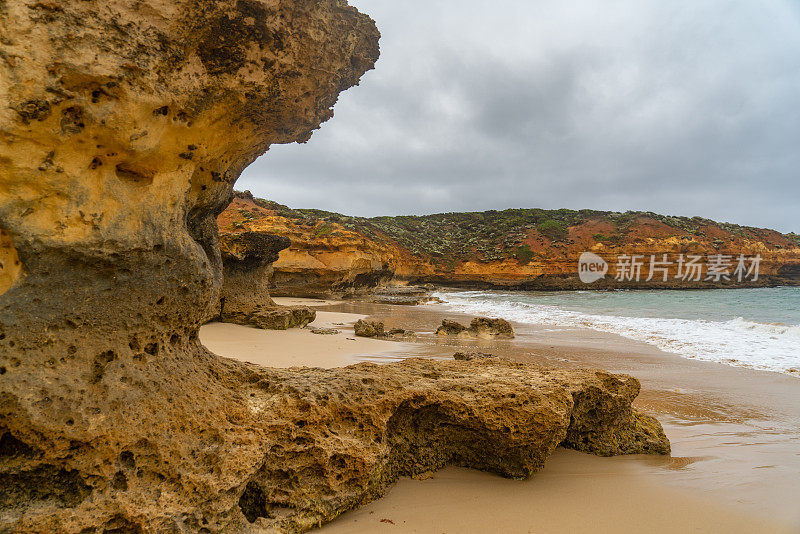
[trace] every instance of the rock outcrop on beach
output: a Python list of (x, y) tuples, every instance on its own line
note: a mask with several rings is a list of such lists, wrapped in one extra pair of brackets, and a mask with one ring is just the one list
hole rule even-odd
[(427, 287), (417, 286), (393, 286), (387, 286), (377, 287), (371, 292), (370, 301), (379, 304), (405, 305), (412, 306), (424, 304), (442, 302), (439, 298), (431, 295), (432, 291), (432, 286)]
[(636, 378), (588, 370), (545, 370), (500, 359), (441, 362), (414, 358), (392, 365), (361, 364), (343, 369), (265, 370), (254, 366), (233, 369), (225, 378), (244, 385), (240, 394), (256, 418), (262, 417), (260, 449), (254, 457), (239, 455), (249, 474), (243, 492), (225, 496), (224, 502), (233, 507), (230, 514), (257, 527), (283, 532), (302, 532), (334, 518), (346, 510), (380, 497), (398, 477), (423, 475), (451, 464), (489, 471), (505, 477), (524, 478), (538, 471), (558, 445), (598, 455), (637, 454), (667, 454), (670, 446), (658, 422), (630, 407), (640, 388)]
[(387, 331), (383, 322), (377, 321), (370, 321), (359, 319), (354, 325), (354, 334), (359, 337), (387, 339), (392, 340), (400, 340), (414, 338), (416, 337), (416, 333), (410, 330), (399, 328), (394, 328)]
[(444, 319), (441, 325), (436, 329), (436, 334), (440, 336), (454, 336), (467, 338), (486, 339), (513, 339), (515, 336), (512, 326), (505, 320), (501, 318), (493, 318), (480, 317), (472, 319), (469, 328), (455, 321)]
[[(578, 260), (583, 252), (593, 252), (613, 267), (620, 256), (637, 257), (644, 262), (667, 255), (671, 261), (666, 282), (659, 275), (648, 281), (647, 265), (643, 266), (641, 280), (616, 280), (612, 274), (591, 284), (594, 289), (625, 288), (671, 288), (756, 287), (800, 284), (800, 236), (765, 229), (715, 222), (707, 219), (665, 216), (652, 213), (526, 209), (433, 215), (362, 218), (310, 209), (292, 209), (273, 202), (253, 198), (248, 205), (246, 219), (238, 218), (241, 205), (236, 204), (224, 212), (221, 219), (238, 221), (242, 228), (288, 236), (293, 243), (276, 264), (275, 290), (299, 294), (329, 295), (338, 281), (362, 277), (362, 286), (379, 285), (378, 275), (399, 282), (473, 288), (504, 288), (538, 290), (587, 289), (578, 276)], [(761, 257), (758, 280), (677, 279), (679, 255), (691, 256), (730, 256), (733, 263), (738, 256)], [(376, 260), (371, 270), (364, 271), (366, 264), (358, 262), (366, 256)], [(310, 262), (308, 256), (321, 259)], [(290, 260), (303, 256), (304, 261)]]
[(221, 235), (220, 246), (223, 269), (223, 282), (217, 319), (223, 322), (252, 326), (263, 329), (284, 330), (290, 328), (305, 326), (316, 318), (316, 312), (306, 306), (277, 306), (269, 295), (269, 286), (272, 273), (272, 264), (277, 260), (279, 252), (290, 245), (288, 238), (255, 232), (246, 232), (232, 236)]
[(387, 336), (383, 322), (373, 321), (367, 321), (360, 318), (354, 325), (354, 332), (356, 336), (372, 338), (379, 337), (383, 337)]

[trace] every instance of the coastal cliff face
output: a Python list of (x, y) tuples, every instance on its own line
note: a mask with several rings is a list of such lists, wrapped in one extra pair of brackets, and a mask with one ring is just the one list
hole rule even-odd
[[(800, 284), (800, 236), (695, 218), (668, 217), (650, 213), (523, 209), (474, 213), (451, 213), (438, 215), (361, 218), (314, 210), (298, 210), (243, 194), (220, 216), (234, 233), (243, 229), (275, 233), (289, 238), (293, 243), (276, 265), (272, 291), (290, 291), (300, 294), (324, 293), (327, 282), (329, 293), (337, 281), (362, 276), (364, 284), (377, 285), (389, 279), (419, 284), (430, 283), (460, 287), (558, 290), (562, 289), (751, 287)], [(700, 280), (677, 280), (679, 257), (700, 256), (703, 263), (715, 255), (730, 256), (732, 273), (738, 257), (761, 257), (758, 279), (705, 280), (705, 271)], [(609, 263), (609, 276), (588, 286), (578, 278), (578, 260), (583, 252), (592, 252)], [(638, 256), (643, 263), (641, 280), (615, 280), (615, 265), (621, 256)], [(666, 253), (669, 263), (666, 282), (660, 272), (648, 282), (650, 259), (662, 260)], [(378, 260), (370, 273), (382, 273), (372, 279), (363, 276), (363, 269), (352, 268), (365, 254)]]
[(290, 245), (280, 253), (274, 264), (270, 280), (270, 292), (276, 296), (317, 297), (321, 298), (351, 296), (387, 282), (395, 276), (396, 266), (408, 253), (399, 247), (387, 241), (368, 237), (359, 232), (346, 229), (339, 224), (313, 219), (308, 221), (288, 218), (276, 213), (271, 204), (254, 199), (250, 193), (236, 193), (233, 201), (218, 218), (222, 246), (245, 233), (275, 234), (289, 239)]

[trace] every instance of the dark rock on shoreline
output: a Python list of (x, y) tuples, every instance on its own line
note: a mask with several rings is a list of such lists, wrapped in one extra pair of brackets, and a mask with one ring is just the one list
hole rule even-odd
[(472, 320), (469, 329), (457, 322), (446, 319), (442, 321), (442, 325), (436, 330), (436, 334), (442, 336), (456, 336), (483, 339), (514, 339), (513, 327), (504, 319), (495, 319), (480, 317)]
[(442, 302), (439, 298), (431, 296), (432, 287), (412, 286), (384, 286), (374, 289), (369, 300), (373, 303), (411, 306), (438, 302)]
[(373, 321), (367, 321), (360, 319), (354, 324), (354, 331), (356, 336), (373, 338), (378, 337), (385, 337), (386, 335), (384, 324), (383, 322)]
[(440, 298), (428, 296), (382, 296), (378, 295), (372, 297), (369, 301), (379, 304), (386, 304), (411, 306), (441, 302)]
[(495, 319), (480, 317), (472, 320), (468, 331), (472, 336), (483, 339), (512, 339), (515, 337), (513, 329), (508, 321), (500, 318)]
[(354, 326), (355, 335), (361, 337), (378, 338), (397, 340), (406, 339), (417, 337), (413, 331), (397, 328), (386, 331), (383, 322), (375, 321), (368, 321), (359, 319)]
[(437, 328), (436, 333), (438, 335), (457, 336), (461, 334), (466, 332), (467, 328), (461, 324), (455, 321), (444, 319), (442, 322), (441, 326)]

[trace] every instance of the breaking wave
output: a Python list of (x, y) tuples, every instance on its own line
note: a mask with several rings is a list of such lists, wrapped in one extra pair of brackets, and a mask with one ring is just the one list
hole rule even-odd
[[(466, 314), (500, 317), (520, 323), (566, 327), (582, 327), (615, 334), (653, 345), (662, 350), (689, 358), (716, 362), (762, 370), (796, 374), (800, 373), (800, 325), (755, 322), (739, 317), (725, 321), (681, 318), (641, 317), (592, 313), (567, 309), (553, 305), (522, 302), (509, 293), (499, 294), (473, 291), (456, 293), (442, 292), (436, 294), (448, 309)], [(532, 301), (535, 297), (528, 296), (522, 297)]]

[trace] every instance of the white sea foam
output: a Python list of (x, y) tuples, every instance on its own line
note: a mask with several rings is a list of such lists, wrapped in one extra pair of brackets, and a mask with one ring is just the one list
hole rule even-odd
[(769, 324), (749, 321), (741, 318), (725, 321), (697, 320), (676, 318), (634, 317), (594, 314), (563, 309), (555, 306), (500, 299), (496, 296), (478, 292), (438, 293), (437, 295), (449, 309), (467, 314), (500, 317), (520, 323), (573, 327), (583, 327), (615, 334), (654, 345), (662, 350), (680, 355), (687, 358), (718, 362), (757, 369), (795, 374), (800, 370), (800, 325)]

